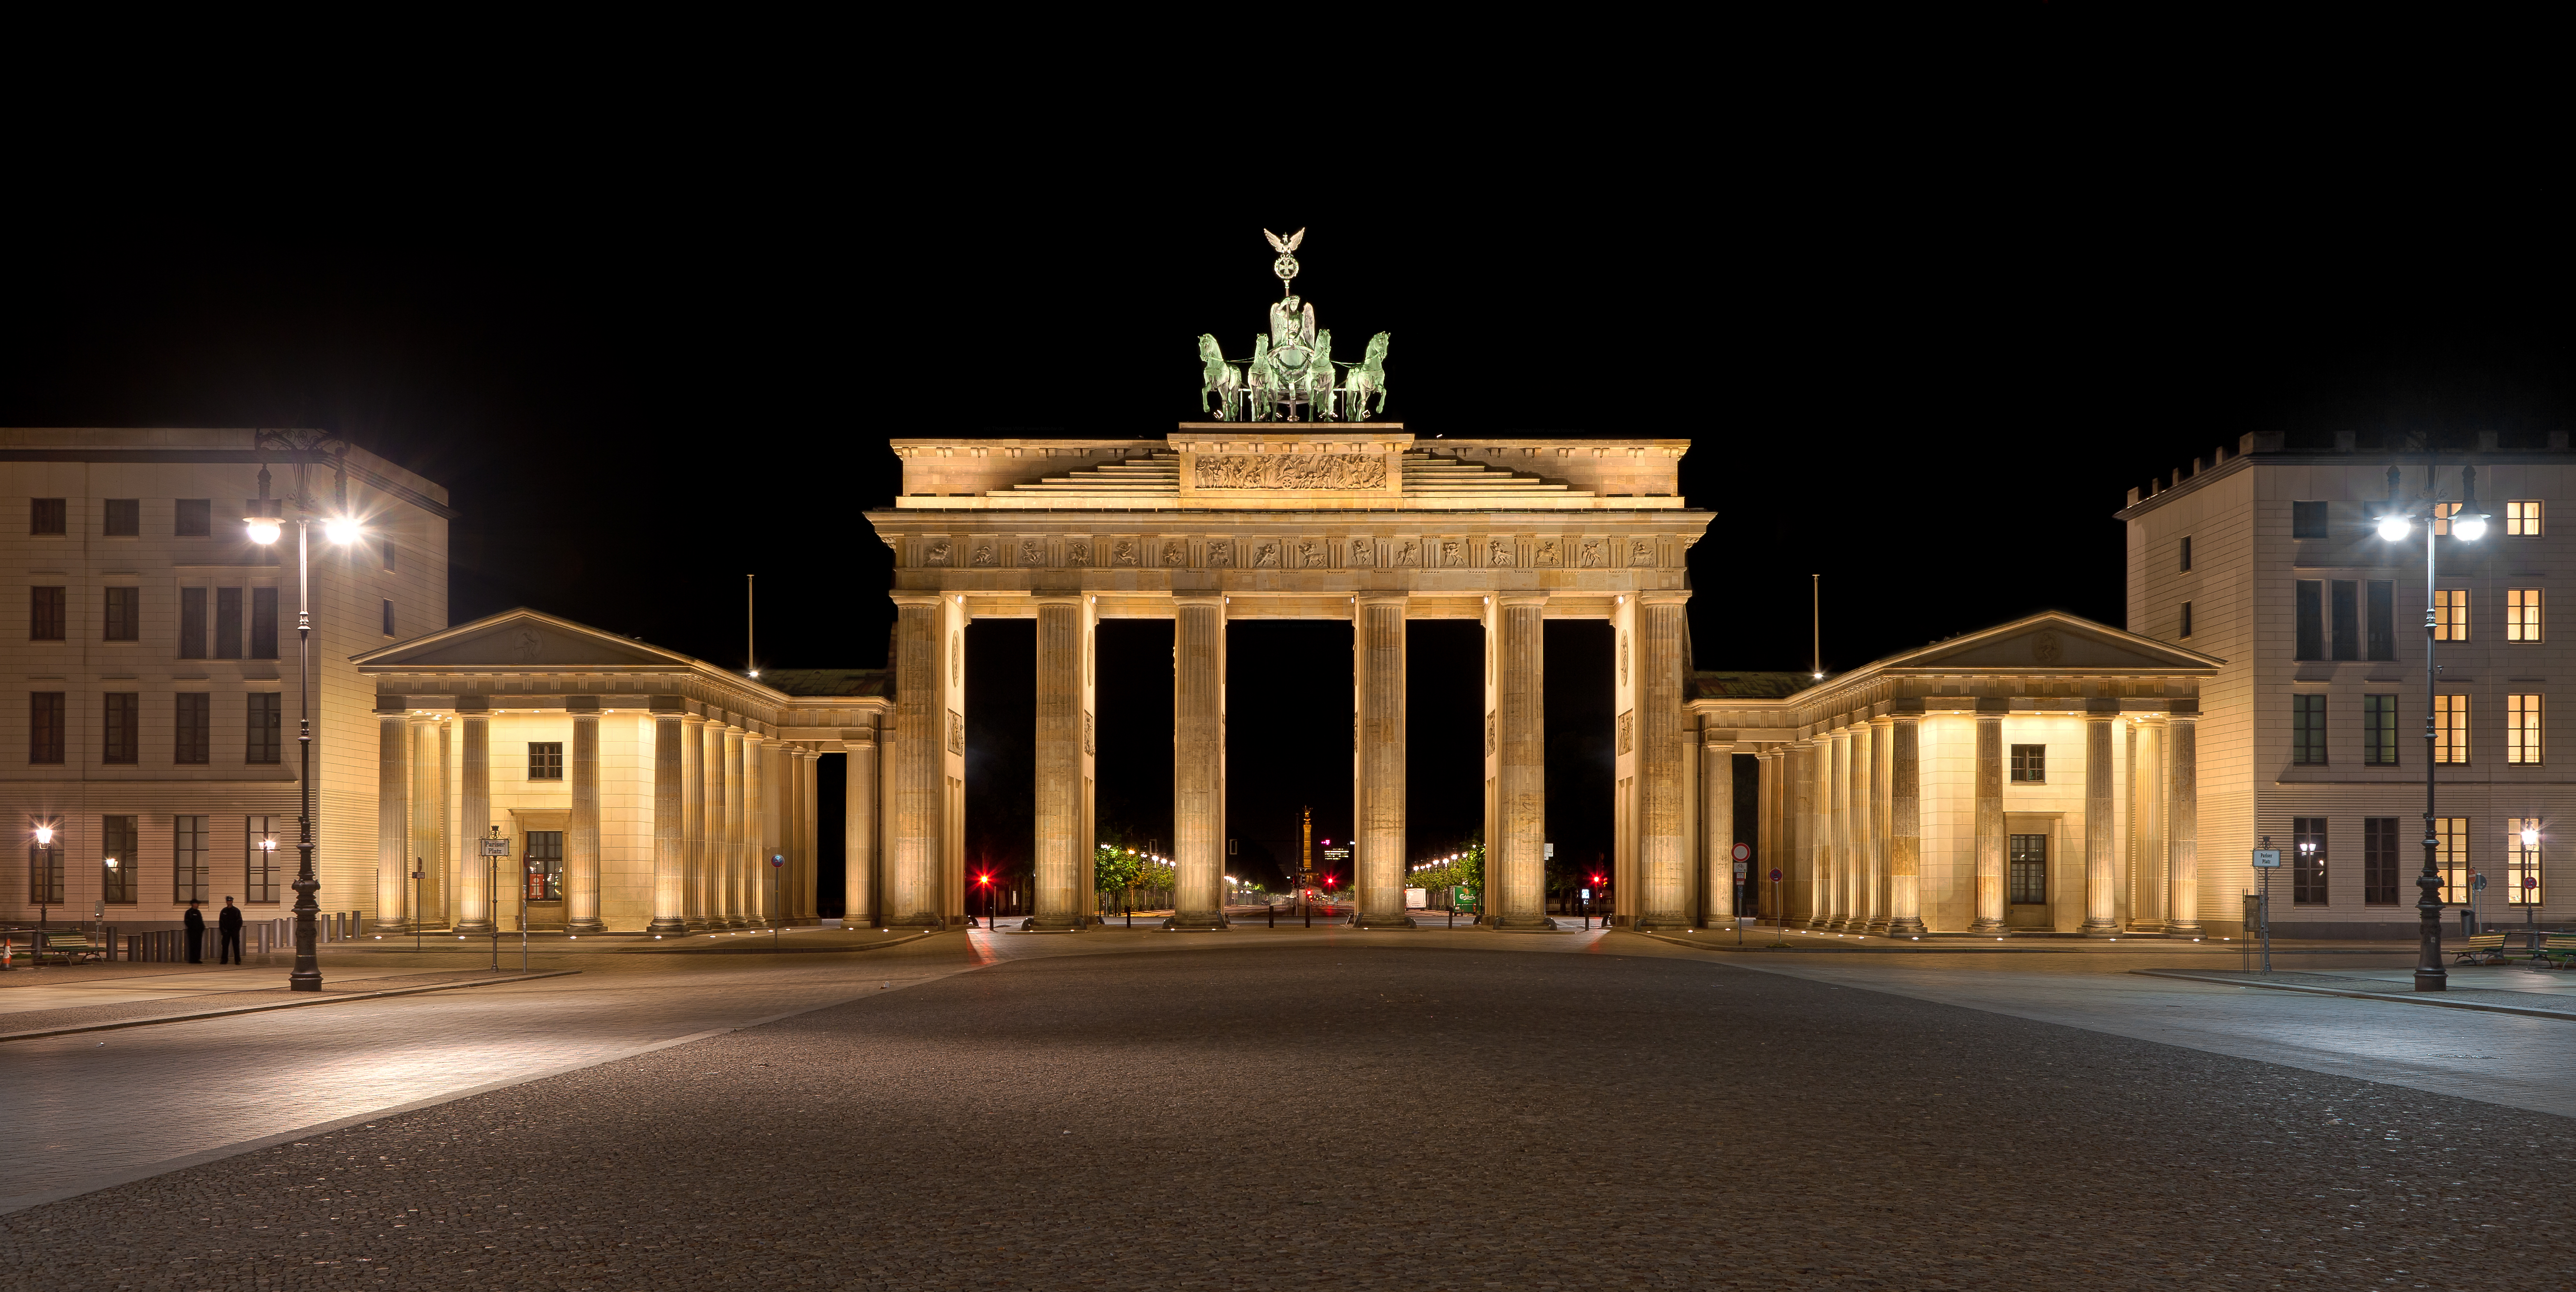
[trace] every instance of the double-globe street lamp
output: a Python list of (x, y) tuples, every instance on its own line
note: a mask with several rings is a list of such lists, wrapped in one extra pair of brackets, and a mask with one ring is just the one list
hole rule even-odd
[(2438, 635), (2439, 597), (2436, 583), (2437, 535), (2444, 527), (2463, 542), (2476, 542), (2484, 536), (2489, 518), (2475, 502), (2475, 466), (2462, 467), (2462, 499), (2445, 513), (2434, 477), (2435, 468), (2428, 458), (2424, 491), (2411, 505), (2400, 498), (2400, 469), (2392, 465), (2388, 471), (2389, 496), (2376, 522), (2377, 535), (2389, 542), (2405, 541), (2417, 520), (2422, 522), (2425, 536), (2427, 605), (2426, 620), (2427, 723), (2425, 730), (2426, 792), (2422, 870), (2418, 877), (2419, 951), (2413, 978), (2416, 992), (2446, 991), (2448, 977), (2441, 959), (2442, 880), (2437, 863), (2439, 844), (2435, 808), (2438, 735), (2437, 667), (2434, 662), (2434, 645)]

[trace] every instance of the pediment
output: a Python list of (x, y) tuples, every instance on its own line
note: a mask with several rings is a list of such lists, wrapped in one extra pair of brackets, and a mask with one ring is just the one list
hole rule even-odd
[(689, 662), (684, 657), (626, 638), (532, 611), (507, 612), (356, 657), (365, 666), (476, 669), (571, 669), (631, 666), (669, 667)]
[(2211, 670), (2222, 661), (2070, 615), (2052, 612), (1932, 645), (1884, 663), (1889, 668), (2006, 673), (2046, 670), (2126, 671)]

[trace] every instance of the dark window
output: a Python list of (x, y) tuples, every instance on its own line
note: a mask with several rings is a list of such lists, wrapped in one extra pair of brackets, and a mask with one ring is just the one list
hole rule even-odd
[(558, 742), (529, 742), (528, 747), (528, 780), (562, 780), (563, 776), (562, 744)]
[(2324, 695), (2300, 694), (2293, 695), (2292, 762), (2298, 765), (2323, 765), (2327, 764), (2326, 733), (2326, 706), (2328, 697)]
[(206, 902), (211, 900), (209, 889), (209, 841), (208, 818), (203, 815), (181, 815), (173, 818), (174, 863), (174, 902), (183, 904), (190, 901)]
[(239, 588), (215, 588), (215, 635), (213, 657), (221, 659), (238, 659), (242, 656), (243, 590)]
[(109, 587), (104, 590), (104, 639), (108, 641), (139, 641), (140, 587)]
[(36, 535), (63, 535), (67, 533), (67, 508), (65, 498), (38, 498), (31, 500), (31, 524), (30, 533)]
[(381, 560), (382, 569), (389, 572), (396, 570), (396, 547), (394, 542), (389, 536), (380, 540)]
[(251, 611), (249, 657), (256, 659), (275, 659), (279, 658), (278, 591), (275, 587), (255, 587), (250, 590)]
[(2292, 865), (2293, 871), (2293, 903), (2302, 905), (2323, 904), (2328, 901), (2327, 882), (2327, 818), (2294, 818)]
[(102, 818), (102, 876), (105, 901), (114, 904), (135, 904), (138, 900), (138, 818), (131, 815), (110, 815)]
[(2356, 582), (2339, 580), (2331, 584), (2331, 608), (2333, 633), (2332, 656), (2336, 661), (2360, 659), (2361, 644), (2358, 622), (2358, 590)]
[(174, 762), (180, 764), (207, 764), (210, 759), (211, 695), (205, 692), (183, 692), (176, 695)]
[(29, 762), (39, 764), (61, 764), (65, 758), (65, 722), (66, 692), (37, 692), (30, 694), (30, 733)]
[(139, 499), (109, 499), (104, 501), (104, 534), (108, 536), (139, 536)]
[(32, 640), (45, 641), (63, 641), (66, 636), (66, 605), (67, 589), (59, 586), (40, 586), (31, 588), (31, 612), (30, 631)]
[(382, 602), (382, 634), (388, 637), (394, 636), (396, 630), (394, 601), (387, 599)]
[(206, 659), (205, 639), (207, 624), (207, 589), (196, 587), (179, 588), (179, 634), (178, 657), (182, 659)]
[(2323, 604), (2323, 584), (2319, 581), (2301, 580), (2296, 582), (2296, 628), (2295, 659), (2302, 661), (2325, 659)]
[(2181, 604), (2179, 637), (2187, 639), (2193, 635), (2193, 603), (2186, 601)]
[(175, 501), (174, 532), (175, 536), (211, 536), (211, 502), (206, 499), (179, 499)]
[(2363, 884), (2363, 899), (2366, 905), (2398, 905), (2400, 882), (2399, 818), (2377, 817), (2364, 819), (2365, 849)]
[(563, 849), (563, 831), (528, 831), (525, 861), (526, 873), (526, 896), (529, 901), (561, 901)]
[(2048, 836), (2044, 834), (2016, 834), (2009, 837), (2009, 866), (2010, 900), (2013, 904), (2045, 904), (2047, 900)]
[(281, 760), (282, 694), (277, 692), (253, 692), (248, 694), (248, 728), (245, 761), (252, 764), (278, 764)]
[(2010, 747), (2010, 780), (2016, 783), (2045, 783), (2045, 744), (2015, 744)]
[(2368, 623), (2367, 658), (2373, 661), (2395, 660), (2393, 620), (2393, 581), (2369, 581), (2366, 586)]
[(138, 762), (139, 740), (139, 695), (135, 693), (104, 693), (104, 734), (102, 748), (102, 762), (109, 764), (134, 764)]
[(2398, 695), (2365, 695), (2363, 720), (2364, 764), (2370, 766), (2399, 766), (2397, 716)]
[(2189, 572), (2192, 568), (2192, 539), (2186, 535), (2179, 540), (2179, 572)]
[(65, 900), (62, 848), (59, 842), (41, 846), (30, 843), (29, 850), (29, 903), (34, 904), (61, 905)]
[(2327, 538), (2328, 526), (2327, 522), (2328, 504), (2322, 501), (2301, 501), (2293, 503), (2293, 538), (2298, 539)]
[(269, 815), (247, 815), (245, 819), (246, 861), (245, 904), (276, 904), (279, 900), (278, 845), (283, 842), (276, 837), (276, 817)]

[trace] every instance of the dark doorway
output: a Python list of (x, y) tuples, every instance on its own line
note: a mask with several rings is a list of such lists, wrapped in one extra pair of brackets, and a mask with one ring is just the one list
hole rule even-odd
[(1167, 619), (1101, 620), (1095, 637), (1096, 734), (1094, 819), (1096, 839), (1171, 855), (1173, 773), (1173, 669), (1174, 621)]
[(1269, 862), (1272, 873), (1232, 870), (1241, 877), (1279, 889), (1289, 884), (1300, 846), (1300, 809), (1312, 808), (1317, 852), (1326, 840), (1347, 841), (1352, 821), (1353, 626), (1348, 620), (1244, 620), (1228, 625), (1227, 750), (1227, 829), (1238, 845), (1229, 868)]
[(1613, 875), (1615, 815), (1614, 629), (1606, 620), (1546, 620), (1544, 633), (1547, 826), (1555, 854), (1547, 869), (1549, 902), (1554, 906), (1572, 889), (1587, 885), (1591, 874)]
[(1484, 825), (1484, 627), (1471, 620), (1411, 620), (1407, 626), (1407, 864), (1455, 851), (1461, 845), (1480, 839)]
[[(990, 871), (997, 887), (1026, 889), (1031, 873), (1034, 807), (1035, 627), (1034, 619), (978, 619), (966, 631), (966, 802), (963, 855), (968, 889), (980, 888), (973, 877)], [(982, 893), (969, 893), (968, 905), (981, 916)]]

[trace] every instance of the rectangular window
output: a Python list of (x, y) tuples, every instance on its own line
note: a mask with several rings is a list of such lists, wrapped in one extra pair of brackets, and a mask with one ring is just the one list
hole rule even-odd
[[(2540, 841), (2538, 835), (2541, 825), (2539, 818), (2512, 818), (2507, 821), (2507, 849), (2506, 900), (2509, 905), (2539, 906), (2543, 897)], [(2523, 831), (2532, 830), (2532, 841), (2526, 846)]]
[(275, 659), (279, 658), (278, 591), (275, 587), (256, 587), (249, 590), (251, 604), (249, 657), (256, 659)]
[(59, 586), (39, 586), (30, 588), (30, 639), (37, 641), (62, 641), (66, 639), (67, 614), (67, 589)]
[(103, 533), (108, 536), (139, 536), (139, 499), (109, 499), (104, 501), (103, 508), (104, 524)]
[(2375, 817), (2364, 819), (2365, 849), (2363, 884), (2363, 899), (2366, 905), (2394, 906), (2399, 903), (2400, 883), (2400, 847), (2398, 835), (2399, 818)]
[(137, 764), (139, 749), (139, 693), (104, 693), (104, 734), (102, 744), (102, 762), (109, 764)]
[(31, 527), (29, 532), (33, 535), (65, 535), (67, 531), (67, 504), (65, 499), (57, 498), (31, 498)]
[(2192, 568), (2192, 540), (2188, 535), (2179, 539), (2179, 572), (2190, 572)]
[(2363, 720), (2364, 762), (2367, 766), (2399, 766), (2397, 724), (2397, 708), (2399, 697), (2395, 695), (2365, 695)]
[(238, 659), (242, 655), (243, 590), (239, 588), (219, 588), (214, 590), (215, 609), (213, 658)]
[(110, 587), (104, 588), (104, 641), (139, 641), (140, 613), (140, 587)]
[(179, 590), (179, 632), (178, 659), (206, 659), (205, 641), (207, 625), (207, 589), (199, 587), (184, 587)]
[(2010, 780), (2015, 783), (2045, 784), (2045, 762), (2046, 746), (2042, 744), (2015, 744), (2010, 747)]
[(2510, 537), (2536, 537), (2542, 535), (2543, 503), (2539, 500), (2515, 500), (2507, 502), (2506, 523), (2506, 534)]
[(2369, 581), (2366, 586), (2368, 626), (2367, 633), (2367, 659), (2374, 661), (2392, 661), (2396, 658), (2393, 619), (2393, 581)]
[(2463, 588), (2435, 591), (2435, 640), (2440, 641), (2469, 641), (2468, 591)]
[(2048, 838), (2047, 834), (2016, 834), (2009, 837), (2009, 869), (2010, 901), (2015, 904), (2045, 904), (2047, 900)]
[(102, 876), (105, 901), (112, 904), (134, 904), (139, 901), (138, 860), (138, 818), (131, 815), (110, 815), (102, 817)]
[(2327, 872), (2327, 817), (2293, 818), (2293, 903), (2301, 905), (2315, 905), (2328, 903)]
[(174, 762), (182, 765), (205, 764), (210, 762), (211, 694), (204, 692), (182, 692), (176, 694)]
[(176, 499), (174, 511), (174, 535), (183, 537), (194, 536), (211, 536), (211, 499)]
[(563, 780), (562, 742), (530, 742), (527, 747), (528, 753), (528, 780)]
[(2469, 763), (2469, 715), (2470, 697), (2465, 694), (2436, 694), (2435, 699), (2435, 763), (2464, 764)]
[(61, 843), (57, 842), (50, 845), (29, 845), (29, 904), (60, 905), (65, 902), (62, 850)]
[(250, 815), (245, 818), (246, 863), (245, 902), (251, 904), (277, 904), (280, 900), (278, 855), (286, 847), (276, 834), (277, 817), (270, 815)]
[(2543, 640), (2543, 590), (2536, 588), (2508, 590), (2506, 638), (2509, 642), (2539, 642)]
[(2540, 764), (2543, 760), (2543, 698), (2540, 694), (2507, 694), (2508, 739), (2507, 760), (2508, 764)]
[(2462, 504), (2457, 502), (2435, 503), (2434, 512), (2434, 533), (2438, 536), (2446, 536), (2450, 534), (2450, 518), (2460, 510)]
[(2313, 580), (2298, 580), (2296, 584), (2295, 606), (2296, 618), (2295, 659), (2301, 661), (2322, 660), (2326, 658), (2322, 582)]
[(174, 856), (174, 902), (182, 904), (193, 900), (202, 903), (209, 900), (208, 845), (207, 817), (203, 815), (180, 815), (173, 818)]
[(527, 899), (531, 901), (556, 901), (562, 898), (563, 831), (529, 831), (527, 835), (525, 864)]
[(2321, 539), (2328, 536), (2328, 504), (2323, 501), (2299, 501), (2293, 503), (2293, 539)]
[(252, 692), (247, 695), (248, 717), (245, 761), (251, 764), (274, 765), (281, 762), (282, 717), (282, 692)]
[(2179, 638), (2186, 639), (2191, 638), (2193, 631), (2193, 603), (2186, 601), (2181, 604)]
[(2298, 694), (2292, 696), (2292, 762), (2297, 765), (2326, 765), (2328, 760), (2326, 742), (2326, 708), (2328, 697), (2322, 694)]
[(65, 758), (65, 726), (66, 692), (37, 692), (30, 694), (30, 733), (29, 762), (36, 764), (61, 764)]
[(396, 547), (393, 539), (386, 537), (380, 540), (381, 568), (388, 573), (396, 570)]
[(394, 601), (387, 599), (382, 602), (382, 635), (389, 637), (394, 636), (396, 630)]
[(2468, 883), (2470, 858), (2468, 829), (2469, 819), (2465, 817), (2435, 817), (2436, 861), (2437, 872), (2442, 881), (2442, 901), (2447, 904), (2465, 904), (2470, 898)]
[(2332, 658), (2338, 661), (2359, 659), (2361, 644), (2359, 628), (2357, 584), (2352, 581), (2339, 580), (2331, 582)]

